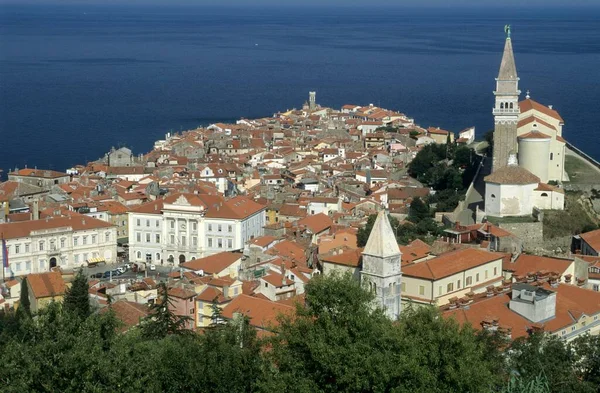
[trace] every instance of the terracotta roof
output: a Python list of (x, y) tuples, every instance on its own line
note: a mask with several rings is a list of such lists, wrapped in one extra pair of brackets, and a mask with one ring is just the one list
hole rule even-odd
[(224, 298), (222, 291), (215, 287), (209, 286), (200, 293), (196, 298), (196, 300), (200, 300), (206, 302), (215, 302), (220, 304), (230, 300), (229, 298)]
[(162, 212), (164, 201), (163, 199), (157, 199), (157, 200), (150, 202), (142, 204), (136, 207), (131, 209), (131, 212), (137, 213), (148, 214), (162, 214)]
[(403, 264), (406, 263), (411, 263), (419, 259), (423, 258), (427, 256), (431, 253), (431, 246), (419, 239), (417, 239), (405, 246), (400, 246), (400, 250), (402, 253), (401, 259)]
[(531, 131), (527, 133), (519, 136), (518, 139), (541, 139), (550, 141), (551, 137), (541, 132), (537, 131)]
[(432, 280), (436, 280), (479, 266), (494, 261), (502, 259), (503, 255), (499, 253), (489, 252), (484, 250), (472, 248), (467, 248), (446, 253), (429, 260), (409, 265), (403, 266), (402, 270), (404, 275)]
[(272, 285), (278, 288), (282, 287), (287, 286), (293, 285), (294, 282), (286, 278), (284, 283), (284, 276), (279, 273), (273, 272), (261, 278), (261, 280), (263, 280)]
[[(460, 323), (469, 323), (476, 329), (482, 329), (481, 322), (486, 319), (492, 317), (498, 320), (499, 325), (510, 327), (512, 339), (528, 336), (527, 330), (534, 324), (517, 313), (510, 310), (509, 305), (511, 293), (508, 292), (500, 295), (482, 299), (471, 304), (466, 308), (444, 311), (443, 316), (455, 318)], [(551, 288), (548, 284), (544, 284), (543, 288), (556, 292), (556, 304), (555, 317), (542, 323), (543, 329), (548, 332), (556, 333), (569, 326), (575, 324), (582, 315), (594, 315), (600, 312), (600, 293), (568, 284), (560, 284), (555, 288)]]
[(527, 99), (518, 103), (522, 114), (532, 109), (538, 111), (559, 121), (564, 124), (564, 121), (557, 111), (541, 104), (531, 99)]
[(174, 297), (182, 299), (187, 299), (196, 296), (196, 292), (179, 287), (171, 287), (169, 288), (168, 289), (168, 295)]
[(573, 262), (572, 260), (558, 258), (554, 258), (534, 255), (522, 254), (512, 263), (510, 259), (503, 261), (503, 270), (512, 272), (516, 275), (525, 275), (529, 272), (535, 272), (545, 270), (552, 272), (556, 272), (562, 275), (565, 271)]
[(10, 176), (20, 176), (35, 177), (48, 178), (52, 179), (62, 177), (69, 177), (69, 175), (65, 173), (51, 170), (33, 169), (29, 168), (25, 168), (14, 172), (9, 173)]
[(479, 230), (485, 232), (486, 232), (496, 237), (508, 237), (510, 236), (515, 237), (515, 235), (505, 230), (504, 229), (490, 223), (484, 223)]
[(27, 281), (29, 286), (32, 290), (34, 297), (37, 299), (56, 296), (60, 296), (65, 294), (66, 288), (65, 283), (60, 272), (48, 272), (44, 273), (32, 274), (27, 275)]
[(286, 203), (282, 204), (279, 211), (279, 215), (285, 216), (300, 217), (305, 217), (307, 213), (306, 209), (302, 209), (299, 204), (291, 204)]
[(600, 229), (596, 230), (580, 234), (581, 239), (583, 239), (589, 246), (595, 250), (595, 251), (600, 252)]
[(124, 300), (120, 300), (113, 303), (99, 312), (104, 313), (110, 310), (114, 311), (116, 318), (123, 322), (124, 326), (121, 330), (124, 331), (139, 324), (143, 318), (149, 315), (149, 310), (147, 306), (142, 304), (137, 303)]
[(262, 236), (257, 238), (256, 238), (251, 241), (251, 244), (256, 245), (260, 247), (265, 247), (274, 242), (278, 239), (277, 238), (272, 236)]
[(329, 228), (333, 225), (333, 222), (329, 216), (323, 213), (314, 215), (310, 215), (306, 217), (301, 219), (297, 222), (299, 226), (304, 226), (310, 230), (313, 234), (317, 234)]
[(526, 169), (515, 165), (509, 165), (498, 169), (491, 174), (485, 177), (484, 181), (489, 183), (517, 185), (534, 184), (540, 183), (540, 178), (530, 172)]
[(222, 316), (229, 319), (233, 319), (234, 313), (240, 313), (249, 317), (251, 325), (260, 328), (274, 327), (278, 326), (277, 316), (281, 314), (291, 315), (294, 311), (294, 307), (280, 303), (278, 303), (263, 299), (242, 294), (237, 297), (223, 309)]
[(225, 202), (217, 207), (209, 207), (205, 217), (212, 218), (239, 219), (243, 219), (267, 209), (264, 205), (259, 204), (248, 198), (243, 196), (239, 196)]
[(202, 270), (208, 274), (217, 274), (226, 269), (234, 263), (242, 258), (243, 254), (240, 252), (223, 252), (198, 259), (194, 259), (184, 263), (181, 266), (188, 269), (196, 271)]
[(321, 259), (324, 262), (340, 265), (355, 267), (359, 267), (361, 261), (363, 248), (359, 249), (350, 250), (340, 253), (336, 255), (332, 255), (322, 256)]
[(33, 220), (10, 223), (0, 224), (0, 231), (6, 239), (28, 237), (32, 231), (44, 230), (56, 228), (70, 227), (75, 231), (113, 227), (110, 223), (90, 217), (81, 215), (73, 212), (69, 217), (59, 216), (54, 216), (39, 220)]
[(537, 189), (536, 187), (535, 191), (543, 191), (554, 192), (563, 193), (564, 195), (564, 190), (556, 186), (551, 185), (544, 183), (539, 183)]
[(519, 121), (517, 125), (518, 128), (534, 122), (541, 124), (547, 127), (556, 131), (556, 128), (552, 125), (538, 118), (533, 115)]

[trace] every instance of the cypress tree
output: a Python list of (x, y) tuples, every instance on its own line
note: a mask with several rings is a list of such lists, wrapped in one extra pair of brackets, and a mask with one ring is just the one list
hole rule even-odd
[(89, 304), (88, 282), (82, 271), (79, 271), (70, 287), (66, 292), (64, 299), (64, 309), (73, 313), (82, 318), (87, 318), (91, 313), (90, 302)]
[(28, 287), (27, 280), (28, 278), (24, 277), (21, 283), (21, 287), (19, 307), (18, 310), (20, 315), (31, 316), (31, 310)]

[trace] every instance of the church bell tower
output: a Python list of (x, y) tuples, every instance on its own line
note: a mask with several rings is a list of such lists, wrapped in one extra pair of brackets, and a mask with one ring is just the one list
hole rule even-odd
[(502, 167), (507, 166), (510, 155), (517, 153), (517, 127), (520, 111), (518, 102), (520, 93), (518, 86), (519, 79), (517, 74), (513, 51), (511, 38), (510, 25), (505, 26), (506, 38), (503, 55), (498, 76), (496, 79), (495, 104), (493, 111), (495, 125), (494, 130), (493, 167), (492, 172)]

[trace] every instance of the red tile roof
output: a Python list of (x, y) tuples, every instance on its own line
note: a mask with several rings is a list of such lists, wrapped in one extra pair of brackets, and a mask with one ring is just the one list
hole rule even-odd
[(75, 213), (71, 213), (69, 217), (58, 216), (54, 216), (39, 220), (33, 220), (10, 223), (0, 224), (0, 231), (6, 239), (19, 238), (28, 237), (32, 231), (46, 230), (56, 228), (69, 227), (76, 231), (103, 228), (109, 228), (113, 225), (101, 220)]
[(525, 275), (530, 272), (537, 272), (542, 270), (546, 270), (552, 272), (556, 272), (562, 275), (565, 271), (573, 262), (572, 260), (558, 258), (554, 258), (534, 255), (522, 254), (512, 263), (509, 259), (503, 261), (503, 270), (512, 272), (516, 275)]
[(403, 274), (407, 276), (422, 278), (430, 280), (437, 280), (493, 261), (502, 259), (503, 255), (499, 253), (489, 252), (484, 250), (472, 248), (467, 248), (446, 253), (429, 260), (402, 267)]
[(359, 267), (362, 257), (362, 253), (363, 249), (361, 248), (359, 249), (349, 250), (336, 255), (332, 255), (322, 256), (321, 259), (324, 262), (335, 264), (348, 266), (353, 267)]
[(226, 269), (234, 263), (242, 258), (243, 254), (240, 252), (222, 252), (203, 258), (190, 260), (182, 264), (181, 266), (188, 269), (196, 271), (202, 270), (207, 274), (217, 274)]
[(279, 324), (277, 320), (278, 315), (282, 314), (291, 315), (294, 311), (294, 307), (279, 303), (242, 294), (234, 299), (223, 309), (222, 316), (229, 319), (233, 319), (234, 313), (240, 313), (250, 318), (250, 324), (258, 328), (266, 328), (275, 327)]
[(581, 239), (583, 239), (591, 248), (600, 253), (600, 229), (596, 230), (580, 234)]
[(541, 104), (531, 99), (526, 99), (526, 100), (519, 102), (520, 112), (524, 113), (530, 110), (538, 111), (563, 123), (564, 121), (557, 111)]
[(317, 234), (331, 227), (333, 222), (329, 216), (323, 213), (314, 215), (310, 215), (306, 217), (299, 220), (298, 223), (299, 226), (304, 226), (310, 230), (312, 234)]
[(64, 295), (66, 290), (65, 283), (60, 272), (48, 272), (44, 273), (32, 274), (27, 275), (27, 281), (29, 286), (32, 290), (34, 297), (37, 299)]

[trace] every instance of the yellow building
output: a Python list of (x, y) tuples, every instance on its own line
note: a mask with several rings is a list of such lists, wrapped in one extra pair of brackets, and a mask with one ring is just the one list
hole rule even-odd
[(30, 305), (31, 311), (34, 313), (47, 306), (52, 301), (62, 302), (67, 287), (60, 272), (44, 272), (46, 273), (30, 274), (26, 276), (29, 293)]
[(467, 248), (443, 254), (435, 258), (402, 266), (403, 275), (401, 289), (403, 302), (411, 302), (425, 304), (445, 305), (454, 297), (460, 298), (471, 292), (475, 294), (485, 292), (488, 286), (499, 286), (503, 281), (502, 260), (503, 254), (472, 248)]

